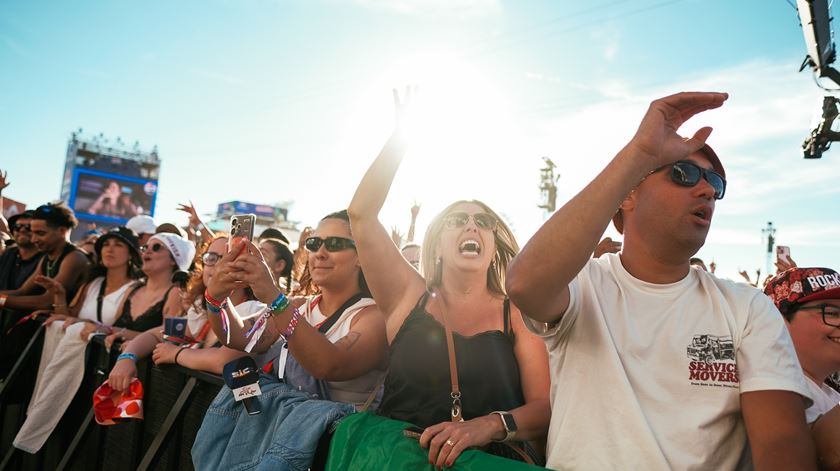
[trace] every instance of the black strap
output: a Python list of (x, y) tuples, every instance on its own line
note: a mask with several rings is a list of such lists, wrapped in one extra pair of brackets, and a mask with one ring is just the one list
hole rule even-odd
[(97, 310), (96, 314), (97, 316), (97, 321), (101, 323), (102, 321), (102, 309), (103, 301), (105, 293), (107, 280), (103, 278), (99, 291), (97, 298)]
[(331, 315), (318, 327), (318, 331), (324, 335), (337, 321), (346, 310), (350, 307), (355, 304), (364, 297), (362, 293), (357, 293), (349, 298), (343, 305), (339, 307), (337, 311)]
[(511, 325), (510, 312), (510, 302), (509, 298), (505, 297), (503, 305), (503, 315), (504, 335), (512, 337), (513, 333)]

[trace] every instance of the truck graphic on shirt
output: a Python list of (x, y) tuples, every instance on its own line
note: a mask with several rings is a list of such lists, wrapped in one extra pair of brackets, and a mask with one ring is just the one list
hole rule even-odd
[(691, 360), (700, 361), (710, 364), (716, 360), (735, 360), (734, 345), (731, 336), (718, 336), (706, 334), (702, 334), (694, 336), (687, 348), (687, 355)]

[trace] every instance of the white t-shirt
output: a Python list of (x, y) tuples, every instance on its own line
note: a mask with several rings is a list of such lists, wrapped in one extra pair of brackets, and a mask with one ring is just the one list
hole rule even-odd
[(806, 419), (809, 424), (814, 422), (818, 418), (840, 404), (840, 393), (823, 383), (819, 385), (806, 375), (806, 382), (814, 402), (812, 406), (806, 409)]
[(793, 391), (807, 397), (808, 390), (790, 338), (780, 314), (765, 295), (754, 288), (715, 278), (702, 270), (692, 269), (684, 279), (672, 284), (658, 285), (637, 280), (623, 268), (618, 254), (607, 254), (596, 260), (590, 260), (570, 285), (570, 305), (558, 325), (552, 327), (525, 317), (527, 327), (544, 338), (549, 352), (552, 414), (547, 447), (547, 467), (558, 469), (738, 469), (751, 467), (751, 457), (740, 406), (740, 393), (768, 389)]

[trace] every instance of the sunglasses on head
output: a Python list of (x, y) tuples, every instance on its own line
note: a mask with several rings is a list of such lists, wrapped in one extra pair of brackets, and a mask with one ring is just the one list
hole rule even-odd
[(203, 261), (204, 266), (208, 267), (213, 266), (222, 258), (222, 254), (217, 253), (208, 251), (204, 253), (201, 257), (202, 263)]
[(685, 160), (681, 160), (676, 162), (662, 166), (650, 173), (655, 173), (665, 168), (671, 167), (670, 176), (672, 181), (680, 186), (689, 187), (693, 187), (697, 185), (701, 178), (705, 179), (714, 190), (714, 198), (718, 200), (722, 199), (725, 193), (726, 185), (726, 179), (714, 170), (701, 167), (693, 162)]
[(14, 232), (15, 231), (31, 231), (31, 225), (29, 224), (14, 224), (12, 228)]
[(311, 252), (317, 252), (323, 244), (328, 252), (337, 252), (349, 248), (355, 248), (355, 242), (351, 239), (340, 237), (329, 237), (325, 238), (315, 237), (310, 237), (305, 240), (304, 245), (307, 250)]
[(140, 247), (140, 253), (144, 253), (148, 251), (157, 252), (163, 249), (164, 248), (163, 244), (155, 243), (156, 244), (149, 245), (145, 244)]
[(467, 224), (470, 218), (474, 219), (475, 224), (478, 228), (493, 231), (496, 227), (498, 222), (495, 217), (487, 213), (478, 213), (471, 215), (465, 212), (454, 212), (444, 216), (444, 223), (446, 228), (453, 229), (461, 228)]

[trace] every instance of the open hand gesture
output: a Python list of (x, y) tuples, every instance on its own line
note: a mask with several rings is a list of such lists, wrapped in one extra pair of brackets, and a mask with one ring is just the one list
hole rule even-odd
[(199, 226), (201, 222), (196, 210), (196, 209), (190, 200), (189, 204), (180, 203), (176, 210), (186, 212), (189, 216), (189, 223), (191, 227), (195, 227)]
[(7, 179), (7, 171), (5, 172), (1, 170), (0, 171), (0, 193), (4, 189), (10, 185), (10, 183)]
[(396, 130), (402, 130), (406, 124), (412, 96), (417, 94), (418, 86), (408, 86), (407, 85), (401, 101), (397, 88), (392, 90), (394, 102), (396, 123)]
[(713, 130), (709, 127), (702, 127), (688, 140), (677, 134), (678, 129), (693, 116), (704, 111), (720, 107), (728, 97), (727, 93), (701, 92), (684, 92), (658, 99), (652, 102), (629, 146), (648, 159), (647, 170), (652, 170), (658, 167), (684, 158), (702, 147)]

